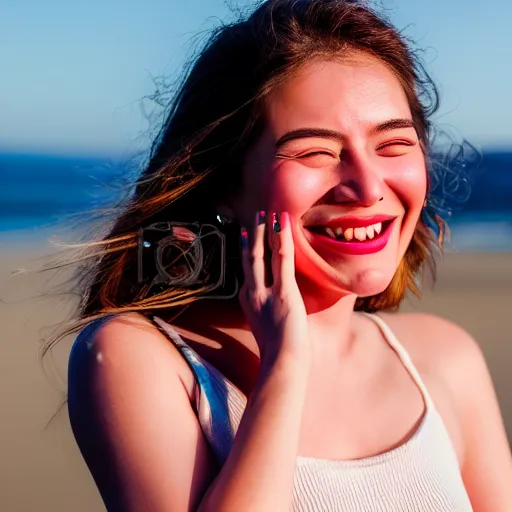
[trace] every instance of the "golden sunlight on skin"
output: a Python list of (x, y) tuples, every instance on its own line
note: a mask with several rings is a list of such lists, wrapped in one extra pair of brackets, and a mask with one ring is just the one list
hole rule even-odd
[[(333, 291), (336, 296), (351, 294), (370, 296), (383, 291), (391, 280), (413, 234), (426, 194), (426, 174), (425, 161), (415, 129), (405, 123), (412, 119), (406, 96), (396, 77), (380, 60), (365, 54), (358, 54), (349, 61), (316, 61), (306, 66), (293, 78), (273, 94), (268, 103), (266, 131), (249, 154), (244, 172), (244, 187), (235, 204), (236, 215), (243, 221), (259, 209), (289, 212), (292, 221), (298, 279), (305, 276), (315, 288)], [(321, 224), (334, 218), (349, 216), (366, 217), (380, 214), (397, 217), (390, 228), (390, 238), (385, 248), (372, 254), (348, 254), (318, 243), (306, 226), (312, 223)], [(295, 137), (288, 132), (304, 129), (328, 130), (335, 133)]]

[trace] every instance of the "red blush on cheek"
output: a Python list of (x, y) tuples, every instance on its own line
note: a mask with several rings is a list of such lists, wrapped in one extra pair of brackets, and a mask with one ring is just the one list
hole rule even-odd
[(276, 167), (265, 188), (264, 192), (271, 201), (272, 207), (279, 211), (288, 211), (292, 217), (301, 218), (332, 186), (332, 184), (326, 184), (325, 176), (322, 180), (321, 173), (316, 169), (311, 169), (292, 161), (288, 161)]

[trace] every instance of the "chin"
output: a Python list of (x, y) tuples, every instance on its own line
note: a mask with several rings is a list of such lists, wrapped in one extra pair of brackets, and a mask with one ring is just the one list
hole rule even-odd
[(336, 254), (331, 250), (317, 250), (303, 238), (304, 243), (299, 243), (296, 252), (296, 272), (312, 285), (314, 289), (329, 296), (331, 301), (338, 296), (355, 295), (362, 298), (377, 295), (386, 290), (393, 279), (399, 265), (402, 241), (400, 231), (396, 229), (385, 248), (373, 254), (363, 255), (342, 255)]
[(387, 289), (393, 278), (394, 272), (378, 269), (368, 269), (356, 273), (352, 276), (350, 276), (350, 280), (348, 287), (353, 294), (361, 298), (374, 296), (383, 292)]
[(322, 272), (318, 271), (313, 274), (307, 271), (303, 272), (299, 265), (297, 269), (299, 275), (311, 284), (314, 289), (328, 297), (330, 301), (336, 300), (348, 295), (353, 295), (363, 298), (378, 295), (387, 289), (393, 278), (396, 270), (396, 267), (382, 268), (352, 268), (345, 266), (342, 270), (332, 266)]

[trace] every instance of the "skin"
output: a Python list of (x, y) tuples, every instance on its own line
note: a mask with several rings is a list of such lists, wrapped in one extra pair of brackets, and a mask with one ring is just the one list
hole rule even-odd
[[(234, 215), (245, 223), (256, 210), (286, 211), (290, 214), (295, 249), (297, 275), (303, 298), (309, 313), (318, 313), (330, 334), (322, 332), (322, 339), (331, 338), (338, 329), (331, 329), (342, 317), (349, 325), (356, 296), (371, 296), (383, 291), (391, 280), (413, 234), (426, 194), (426, 173), (425, 162), (414, 127), (376, 132), (377, 126), (394, 119), (411, 119), (410, 110), (404, 93), (393, 74), (377, 59), (359, 55), (345, 64), (341, 62), (316, 62), (305, 67), (300, 75), (277, 91), (271, 99), (267, 113), (267, 129), (248, 156), (244, 172), (244, 187), (233, 205)], [(311, 245), (311, 235), (303, 226), (314, 220), (348, 215), (365, 216), (382, 213), (398, 216), (390, 241), (383, 251), (362, 257), (324, 251)], [(301, 128), (320, 128), (339, 133), (343, 142), (321, 137), (295, 139), (276, 149), (276, 142), (289, 132)]]
[[(301, 290), (309, 310), (325, 310), (343, 295), (370, 296), (382, 291), (390, 281), (413, 233), (426, 193), (426, 172), (424, 159), (414, 127), (376, 132), (378, 125), (394, 119), (411, 119), (411, 113), (404, 93), (393, 74), (379, 60), (358, 55), (345, 64), (341, 62), (316, 62), (305, 67), (299, 76), (274, 93), (267, 110), (267, 130), (248, 156), (244, 171), (245, 185), (234, 207), (236, 216), (244, 221), (255, 210), (286, 211), (291, 215), (298, 274), (301, 278)], [(371, 215), (377, 212), (399, 216), (391, 241), (384, 251), (363, 257), (321, 252), (311, 245), (311, 238), (303, 226), (312, 220), (347, 215)], [(276, 142), (286, 134), (299, 128), (319, 128), (339, 133), (343, 141), (318, 136), (290, 140), (276, 150)], [(326, 289), (332, 290), (333, 294), (325, 294)]]
[[(88, 335), (88, 350), (70, 362), (87, 377), (70, 381), (70, 414), (75, 435), (103, 496), (113, 510), (197, 510), (241, 510), (251, 502), (253, 510), (286, 510), (289, 506), (295, 456), (335, 459), (350, 459), (371, 456), (401, 445), (414, 433), (426, 410), (421, 393), (372, 320), (353, 312), (356, 297), (377, 294), (388, 286), (413, 234), (426, 196), (426, 163), (413, 127), (392, 127), (387, 121), (412, 119), (406, 98), (394, 74), (379, 59), (355, 53), (350, 61), (312, 62), (271, 96), (266, 109), (266, 131), (247, 155), (241, 191), (223, 209), (240, 220), (249, 230), (250, 246), (244, 253), (245, 284), (241, 294), (242, 311), (237, 305), (198, 302), (175, 321), (175, 328), (197, 352), (224, 373), (250, 400), (226, 465), (218, 472), (191, 406), (194, 395), (194, 378), (185, 361), (165, 338), (137, 314), (114, 319)], [(409, 353), (447, 427), (474, 510), (478, 512), (504, 512), (512, 509), (512, 461), (491, 380), (479, 347), (464, 330), (444, 320), (421, 314), (382, 315)], [(397, 216), (388, 245), (377, 254), (359, 256), (338, 254), (315, 245), (305, 225), (314, 220), (343, 215), (371, 215), (379, 212)], [(309, 137), (291, 140), (276, 149), (276, 143), (289, 132), (305, 127), (336, 131), (340, 137)], [(268, 224), (256, 227), (254, 211), (284, 212), (282, 234), (272, 234)], [(264, 286), (263, 239), (266, 235), (272, 248), (272, 272), (278, 282), (271, 289)]]

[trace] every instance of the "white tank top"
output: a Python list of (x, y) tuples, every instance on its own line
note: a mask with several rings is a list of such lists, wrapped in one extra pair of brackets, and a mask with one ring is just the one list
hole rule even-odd
[[(444, 424), (419, 374), (406, 351), (385, 322), (377, 315), (367, 315), (379, 326), (386, 340), (396, 353), (422, 393), (427, 408), (416, 431), (404, 444), (378, 455), (354, 460), (334, 460), (297, 456), (293, 492), (293, 512), (471, 512), (472, 508), (462, 480), (457, 457)], [(171, 326), (158, 317), (153, 317), (154, 321), (176, 346), (191, 368), (196, 379), (195, 407), (202, 430), (220, 465), (226, 460), (246, 405), (246, 398), (231, 382), (187, 345)]]

